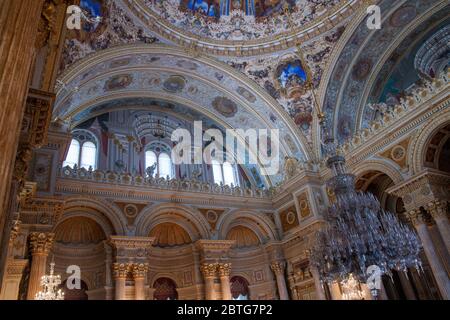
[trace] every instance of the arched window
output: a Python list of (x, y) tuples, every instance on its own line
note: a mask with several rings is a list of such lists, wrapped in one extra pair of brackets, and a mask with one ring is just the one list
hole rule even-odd
[(166, 178), (167, 176), (170, 178), (172, 178), (172, 164), (171, 157), (166, 153), (161, 153), (159, 156), (158, 162), (159, 176), (162, 177)]
[(96, 159), (97, 149), (94, 143), (87, 141), (82, 146), (80, 167), (82, 168), (89, 169), (91, 166), (94, 170), (96, 167)]
[(73, 139), (70, 146), (66, 159), (63, 164), (64, 167), (69, 166), (73, 168), (75, 164), (76, 165), (78, 166), (79, 162), (80, 150), (80, 144), (77, 139)]
[(90, 133), (84, 130), (81, 130), (73, 132), (73, 138), (71, 142), (67, 156), (63, 164), (64, 167), (69, 166), (73, 168), (76, 164), (80, 168), (85, 168), (87, 171), (91, 166), (94, 171), (97, 166), (97, 147), (94, 136)]
[[(146, 168), (152, 167), (153, 165), (157, 163), (157, 157), (155, 153), (155, 152), (148, 150), (150, 151), (146, 151), (145, 156), (145, 160)], [(155, 171), (156, 173), (156, 170)]]
[(249, 285), (248, 281), (244, 278), (239, 276), (235, 276), (230, 279), (230, 284), (232, 296), (233, 301), (234, 300), (249, 300)]
[(178, 298), (177, 287), (176, 283), (172, 280), (168, 278), (160, 278), (155, 281), (154, 286), (154, 300), (177, 300)]
[(237, 186), (238, 184), (236, 177), (235, 169), (233, 165), (229, 162), (227, 161), (222, 165), (216, 160), (212, 160), (212, 165), (214, 181), (215, 183), (220, 184)]
[(146, 169), (150, 168), (156, 164), (156, 165), (153, 171), (153, 176), (155, 177), (157, 175), (162, 178), (167, 178), (167, 175), (170, 179), (173, 178), (173, 169), (172, 162), (171, 158), (168, 153), (162, 152), (158, 154), (151, 150), (147, 150), (145, 154), (145, 161)]

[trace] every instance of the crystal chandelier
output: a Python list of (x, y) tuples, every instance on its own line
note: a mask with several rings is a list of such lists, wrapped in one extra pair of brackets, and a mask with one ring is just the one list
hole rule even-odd
[(50, 265), (50, 274), (42, 276), (41, 281), (41, 285), (43, 290), (36, 294), (35, 300), (64, 300), (64, 294), (61, 289), (58, 289), (61, 284), (61, 275), (54, 275), (54, 268), (55, 264), (53, 261)]
[(135, 129), (138, 137), (142, 137), (146, 135), (151, 135), (157, 138), (161, 138), (162, 139), (166, 137), (170, 134), (173, 128), (171, 128), (167, 115), (163, 118), (153, 116), (151, 112), (148, 115), (136, 116)]
[[(329, 207), (325, 215), (325, 226), (317, 235), (316, 243), (311, 252), (311, 263), (318, 271), (321, 281), (329, 283), (349, 281), (350, 274), (353, 280), (365, 283), (371, 278), (367, 271), (369, 266), (377, 266), (380, 274), (391, 275), (391, 270), (407, 272), (408, 268), (421, 269), (421, 263), (418, 257), (420, 249), (420, 244), (416, 234), (408, 227), (399, 221), (393, 214), (382, 209), (379, 202), (372, 194), (356, 191), (354, 185), (355, 176), (345, 171), (345, 158), (337, 153), (336, 146), (333, 139), (323, 130), (325, 152), (328, 156), (327, 165), (332, 171), (334, 176), (328, 182), (328, 187), (335, 191), (336, 199), (335, 203)], [(376, 297), (378, 291), (372, 290), (372, 294)], [(322, 118), (322, 128), (326, 127)]]
[(353, 274), (350, 274), (347, 279), (343, 280), (341, 283), (342, 292), (342, 296), (343, 300), (360, 300), (364, 299), (364, 295), (360, 288), (360, 284), (353, 276)]

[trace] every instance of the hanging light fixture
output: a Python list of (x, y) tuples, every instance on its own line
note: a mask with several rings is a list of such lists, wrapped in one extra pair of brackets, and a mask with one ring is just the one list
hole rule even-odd
[(362, 300), (364, 299), (364, 295), (360, 287), (360, 283), (354, 278), (352, 274), (350, 274), (347, 279), (343, 280), (341, 283), (342, 292), (342, 296), (343, 300)]
[(42, 276), (41, 281), (42, 290), (36, 294), (35, 300), (64, 300), (64, 294), (61, 289), (58, 289), (61, 284), (61, 275), (54, 275), (54, 269), (55, 263), (52, 261), (50, 265), (50, 274)]
[[(418, 257), (420, 249), (420, 243), (415, 233), (407, 226), (399, 221), (393, 214), (382, 209), (378, 200), (371, 193), (357, 192), (354, 186), (355, 176), (346, 172), (344, 157), (338, 154), (334, 139), (329, 136), (326, 128), (323, 117), (321, 121), (325, 152), (328, 156), (327, 165), (332, 171), (334, 176), (328, 181), (328, 187), (335, 191), (336, 199), (335, 203), (329, 207), (324, 217), (326, 225), (317, 235), (316, 244), (311, 253), (311, 263), (318, 270), (321, 281), (329, 283), (338, 282), (344, 283), (355, 280), (365, 284), (371, 275), (367, 270), (371, 266), (376, 266), (380, 276), (384, 274), (391, 276), (391, 270), (406, 272), (410, 268), (421, 269), (421, 263)], [(376, 297), (378, 293), (372, 289), (372, 294)]]

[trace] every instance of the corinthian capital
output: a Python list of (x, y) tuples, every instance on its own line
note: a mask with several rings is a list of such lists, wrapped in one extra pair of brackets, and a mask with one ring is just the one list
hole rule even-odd
[(215, 277), (217, 273), (218, 268), (218, 264), (216, 263), (203, 263), (200, 268), (202, 273), (205, 278), (208, 278)]
[(229, 277), (231, 272), (231, 263), (221, 263), (219, 264), (218, 265), (218, 269), (220, 278), (221, 277)]
[(34, 232), (30, 234), (30, 246), (32, 254), (35, 255), (39, 254), (44, 255), (48, 255), (49, 252), (53, 244), (54, 238), (54, 233), (53, 233)]
[(273, 273), (275, 273), (277, 275), (284, 274), (284, 269), (286, 266), (287, 265), (283, 262), (279, 261), (275, 261), (270, 264), (270, 269), (272, 269)]
[(435, 220), (442, 218), (447, 218), (447, 215), (448, 201), (434, 200), (428, 204), (428, 209), (430, 213)]
[(129, 264), (127, 263), (114, 263), (113, 266), (113, 272), (114, 278), (126, 278), (128, 273), (130, 270), (131, 269)]
[(418, 209), (414, 210), (412, 210), (407, 213), (407, 216), (415, 227), (426, 223), (425, 218), (422, 212)]
[(146, 263), (133, 263), (131, 266), (131, 270), (134, 278), (145, 278), (146, 275), (148, 271), (148, 264)]

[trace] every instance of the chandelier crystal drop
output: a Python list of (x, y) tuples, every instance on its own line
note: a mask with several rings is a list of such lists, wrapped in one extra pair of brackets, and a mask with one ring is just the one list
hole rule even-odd
[(343, 300), (362, 300), (364, 299), (364, 295), (360, 287), (360, 283), (353, 277), (353, 274), (350, 274), (347, 279), (343, 280), (341, 283), (342, 292), (342, 296)]
[[(333, 139), (324, 134), (324, 149), (328, 156), (327, 165), (332, 171), (334, 176), (328, 182), (328, 187), (335, 191), (336, 202), (330, 206), (325, 214), (325, 226), (317, 235), (316, 243), (312, 250), (310, 259), (312, 266), (318, 270), (320, 281), (329, 283), (347, 281), (350, 275), (356, 281), (365, 284), (370, 276), (367, 271), (369, 266), (378, 266), (381, 274), (391, 275), (391, 270), (406, 272), (410, 268), (422, 269), (419, 257), (420, 243), (417, 236), (413, 230), (401, 222), (391, 213), (382, 209), (379, 202), (372, 194), (356, 191), (354, 186), (355, 176), (345, 171), (345, 158), (337, 154), (336, 146)], [(376, 291), (371, 292), (376, 295)]]
[(55, 264), (53, 261), (50, 265), (50, 274), (42, 276), (41, 281), (41, 285), (43, 290), (36, 294), (35, 300), (64, 300), (64, 294), (61, 289), (57, 289), (61, 286), (61, 275), (54, 275), (54, 268)]

